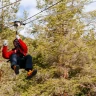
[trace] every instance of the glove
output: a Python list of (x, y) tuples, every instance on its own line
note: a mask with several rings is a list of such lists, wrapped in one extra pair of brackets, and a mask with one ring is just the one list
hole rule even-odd
[(20, 39), (19, 35), (16, 35), (16, 39)]
[(7, 46), (8, 44), (8, 40), (4, 40), (3, 46)]

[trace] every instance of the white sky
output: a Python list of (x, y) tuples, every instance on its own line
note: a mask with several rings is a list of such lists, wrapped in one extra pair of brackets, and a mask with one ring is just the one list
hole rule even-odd
[(25, 10), (29, 13), (29, 17), (37, 13), (38, 12), (40, 11), (38, 9), (37, 11), (36, 4), (36, 0), (22, 0), (20, 3), (20, 9), (21, 11), (18, 12), (18, 16), (21, 16), (22, 14), (22, 10)]
[[(95, 2), (93, 3), (92, 3), (88, 5), (85, 6), (85, 10), (86, 12), (94, 10), (96, 10), (96, 2)], [(96, 1), (96, 0), (93, 0), (95, 1)]]
[[(22, 16), (23, 10), (26, 10), (29, 14), (28, 18), (29, 17), (30, 17), (39, 12), (41, 11), (37, 9), (36, 6), (36, 0), (21, 0), (20, 3), (19, 11), (18, 12), (17, 16), (21, 18)], [(96, 2), (93, 2), (95, 3), (91, 3), (90, 5), (85, 6), (85, 12), (92, 11), (92, 10), (96, 10)], [(24, 33), (22, 32), (24, 31), (21, 31), (21, 34), (24, 34), (26, 33)], [(13, 2), (16, 0), (11, 0)], [(94, 0), (94, 1), (95, 1), (96, 0)], [(28, 34), (26, 34), (26, 35), (27, 35)]]

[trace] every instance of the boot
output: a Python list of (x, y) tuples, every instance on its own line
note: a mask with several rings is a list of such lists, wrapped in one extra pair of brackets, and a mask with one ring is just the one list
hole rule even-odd
[(27, 74), (27, 79), (30, 79), (37, 74), (37, 70), (29, 70)]
[(19, 67), (20, 69), (19, 65), (14, 65), (13, 68), (16, 75), (19, 74)]

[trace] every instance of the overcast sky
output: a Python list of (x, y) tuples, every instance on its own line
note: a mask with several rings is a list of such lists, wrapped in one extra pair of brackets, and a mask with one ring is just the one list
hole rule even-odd
[[(21, 0), (20, 3), (19, 10), (17, 16), (21, 18), (22, 16), (23, 10), (25, 10), (29, 13), (28, 17), (30, 17), (39, 12), (41, 11), (37, 9), (36, 6), (36, 0)], [(91, 3), (90, 5), (85, 6), (85, 10), (86, 12), (94, 10), (96, 10), (96, 2), (93, 2), (95, 3)], [(11, 0), (11, 2), (14, 2), (16, 0)], [(23, 32), (20, 33), (23, 34)], [(96, 0), (92, 0), (95, 1), (96, 1)], [(33, 18), (32, 17), (32, 19), (33, 19)]]
[[(36, 0), (21, 0), (20, 3), (19, 10), (17, 15), (18, 17), (22, 17), (23, 11), (24, 10), (25, 10), (29, 13), (29, 17), (37, 13), (38, 12), (40, 11), (38, 9), (37, 11), (36, 4)], [(12, 3), (16, 1), (17, 0), (11, 0)]]

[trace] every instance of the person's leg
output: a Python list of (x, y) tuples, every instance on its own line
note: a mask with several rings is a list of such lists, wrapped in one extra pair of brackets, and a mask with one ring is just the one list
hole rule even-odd
[(25, 63), (25, 70), (27, 70), (28, 71), (27, 78), (28, 79), (32, 78), (35, 74), (36, 76), (37, 70), (33, 70), (32, 57), (31, 55), (28, 55), (24, 57)]
[(19, 74), (19, 68), (18, 61), (19, 57), (15, 54), (12, 54), (10, 58), (11, 66), (11, 67), (15, 72), (15, 74)]
[(25, 64), (26, 62), (25, 66), (25, 70), (27, 70), (28, 71), (33, 69), (32, 58), (32, 56), (30, 55), (26, 55), (24, 58)]

